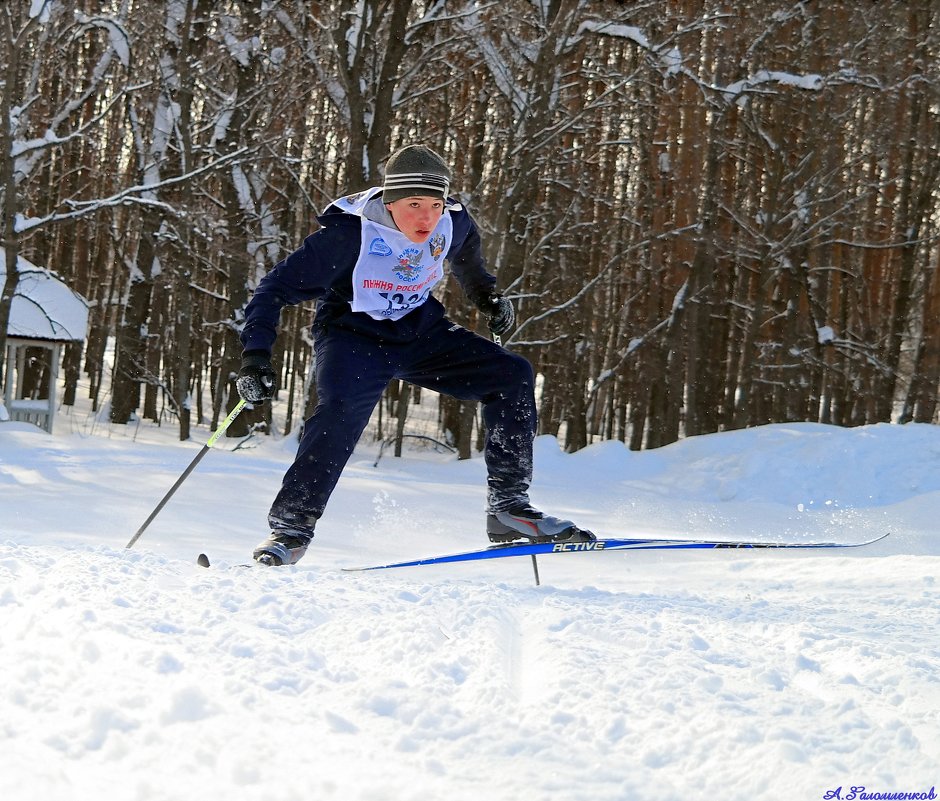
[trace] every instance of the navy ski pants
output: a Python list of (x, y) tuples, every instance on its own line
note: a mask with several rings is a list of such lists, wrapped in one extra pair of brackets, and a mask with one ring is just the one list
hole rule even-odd
[(488, 507), (490, 512), (503, 511), (518, 503), (528, 501), (527, 491), (532, 477), (532, 444), (537, 424), (532, 366), (526, 359), (443, 318), (414, 340), (406, 343), (390, 343), (334, 326), (317, 336), (315, 343), (316, 374), (319, 402), (312, 417), (306, 421), (294, 463), (288, 469), (268, 516), (271, 527), (313, 530), (386, 385), (395, 378), (464, 400), (481, 401), (485, 432), (484, 456), (488, 474)]

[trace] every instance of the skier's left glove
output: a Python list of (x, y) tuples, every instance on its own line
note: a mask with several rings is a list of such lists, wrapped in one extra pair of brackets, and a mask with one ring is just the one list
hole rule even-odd
[(274, 396), (276, 388), (275, 380), (276, 376), (271, 364), (270, 357), (265, 351), (247, 351), (243, 354), (241, 368), (236, 381), (236, 387), (240, 397), (249, 403), (260, 403), (270, 399)]
[(513, 328), (515, 316), (512, 303), (504, 297), (498, 294), (493, 294), (480, 304), (480, 309), (487, 319), (488, 327), (491, 333), (498, 336)]

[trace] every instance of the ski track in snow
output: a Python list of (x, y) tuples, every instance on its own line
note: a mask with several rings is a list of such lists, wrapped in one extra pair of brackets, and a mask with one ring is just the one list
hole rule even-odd
[[(195, 452), (190, 444), (125, 442), (0, 430), (0, 798), (21, 801), (232, 799), (279, 801), (306, 799), (609, 801), (817, 798), (838, 787), (925, 793), (940, 782), (940, 647), (937, 643), (940, 549), (935, 533), (940, 481), (926, 471), (940, 451), (940, 433), (931, 427), (874, 427), (848, 432), (820, 427), (782, 426), (701, 438), (640, 455), (606, 444), (569, 457), (540, 439), (540, 491), (587, 525), (668, 535), (797, 532), (860, 540), (891, 525), (893, 536), (866, 549), (820, 553), (767, 551), (631, 552), (541, 558), (542, 587), (534, 587), (528, 558), (368, 573), (341, 573), (340, 567), (473, 548), (480, 515), (482, 466), (427, 454), (391, 461), (376, 471), (365, 453), (340, 484), (330, 522), (299, 566), (275, 570), (237, 567), (259, 536), (244, 521), (260, 518), (290, 453), (276, 441), (254, 451), (212, 453), (134, 549), (122, 549), (129, 536)], [(195, 566), (198, 551), (210, 552), (213, 568)], [(838, 466), (855, 471), (854, 491)], [(784, 481), (776, 490), (768, 485), (770, 472)]]

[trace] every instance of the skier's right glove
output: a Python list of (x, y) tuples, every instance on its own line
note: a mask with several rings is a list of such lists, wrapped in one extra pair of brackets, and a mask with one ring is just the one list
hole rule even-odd
[(498, 294), (493, 294), (480, 304), (480, 308), (487, 320), (488, 327), (491, 333), (498, 336), (504, 333), (513, 327), (515, 317), (512, 303), (504, 297)]
[(271, 399), (275, 393), (275, 380), (276, 376), (271, 364), (270, 357), (265, 351), (247, 351), (243, 353), (241, 368), (236, 381), (236, 387), (240, 397), (249, 403), (259, 403)]

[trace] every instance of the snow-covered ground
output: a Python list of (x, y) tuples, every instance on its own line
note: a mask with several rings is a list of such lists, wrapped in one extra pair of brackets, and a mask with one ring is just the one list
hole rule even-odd
[[(235, 450), (227, 442), (210, 452), (131, 551), (124, 545), (209, 436), (202, 428), (192, 443), (175, 443), (173, 428), (93, 426), (61, 412), (53, 437), (25, 424), (0, 423), (0, 798), (21, 801), (250, 800), (647, 801), (862, 798), (864, 793), (927, 793), (940, 782), (940, 535), (940, 427), (883, 425), (849, 430), (813, 425), (781, 425), (691, 439), (639, 454), (613, 442), (565, 455), (552, 438), (538, 440), (534, 502), (606, 535), (861, 541), (890, 530), (891, 537), (867, 548), (825, 551), (619, 552), (542, 557), (540, 586), (525, 558), (348, 574), (340, 569), (482, 547), (483, 464), (413, 447), (402, 460), (386, 454), (375, 468), (376, 446), (363, 444), (352, 459), (305, 560), (291, 569), (238, 569), (264, 534), (264, 514), (294, 449), (292, 439), (269, 439)], [(195, 565), (200, 551), (213, 558), (209, 571)]]

